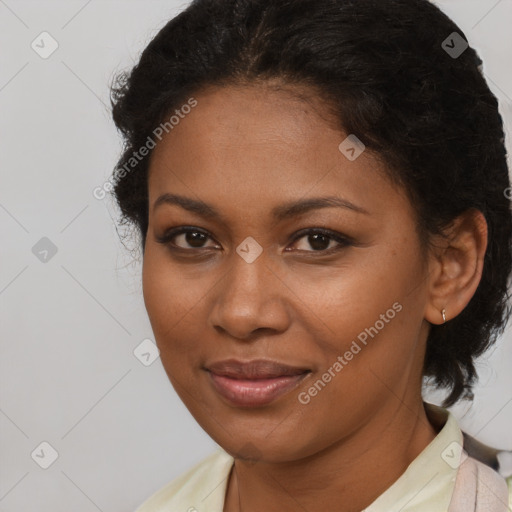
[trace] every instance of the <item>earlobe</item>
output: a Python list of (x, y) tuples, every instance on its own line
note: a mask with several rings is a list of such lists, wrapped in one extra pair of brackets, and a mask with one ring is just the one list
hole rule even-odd
[(428, 304), (425, 313), (425, 318), (429, 323), (439, 325), (444, 324), (450, 320), (446, 308), (436, 309)]
[(487, 246), (487, 223), (481, 211), (474, 209), (470, 209), (457, 217), (445, 234), (441, 244), (436, 247), (436, 253), (431, 258), (431, 263), (435, 269), (430, 276), (427, 302), (425, 310), (425, 319), (432, 324), (442, 324), (459, 315), (470, 301), (476, 291), (482, 275), (485, 254)]

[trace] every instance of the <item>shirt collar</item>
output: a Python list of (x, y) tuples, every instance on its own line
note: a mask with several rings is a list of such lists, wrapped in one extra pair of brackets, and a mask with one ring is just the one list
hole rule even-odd
[(387, 512), (391, 510), (398, 510), (402, 512), (419, 512), (444, 511), (448, 510), (454, 487), (463, 447), (463, 436), (456, 419), (450, 411), (435, 405), (424, 402), (425, 411), (429, 420), (439, 431), (437, 435), (409, 465), (403, 474), (363, 512)]

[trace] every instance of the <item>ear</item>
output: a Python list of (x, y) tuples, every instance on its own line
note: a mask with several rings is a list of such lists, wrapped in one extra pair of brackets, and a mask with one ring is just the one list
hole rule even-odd
[(474, 295), (481, 278), (488, 238), (488, 230), (485, 218), (481, 211), (472, 208), (457, 217), (445, 232), (446, 238), (440, 237), (429, 257), (429, 272), (428, 295), (424, 316), (427, 321), (433, 324), (443, 324), (442, 310), (445, 309), (446, 321), (454, 318), (464, 309)]

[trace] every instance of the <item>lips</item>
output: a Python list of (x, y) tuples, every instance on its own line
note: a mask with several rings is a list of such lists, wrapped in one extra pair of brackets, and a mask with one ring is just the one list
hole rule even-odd
[(266, 360), (255, 360), (247, 362), (242, 362), (235, 360), (227, 360), (211, 364), (207, 367), (213, 387), (220, 396), (227, 400), (229, 404), (238, 407), (260, 407), (268, 404), (297, 387), (302, 380), (311, 372), (309, 369), (289, 366), (278, 362)]

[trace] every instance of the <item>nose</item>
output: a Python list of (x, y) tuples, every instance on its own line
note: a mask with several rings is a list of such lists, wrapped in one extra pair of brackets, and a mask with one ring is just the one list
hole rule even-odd
[(260, 331), (277, 333), (283, 332), (288, 328), (290, 321), (290, 312), (287, 294), (291, 293), (276, 271), (271, 268), (264, 251), (256, 260), (250, 263), (246, 261), (235, 252), (230, 255), (229, 261), (226, 261), (227, 270), (221, 280), (212, 291), (214, 295), (213, 306), (210, 313), (209, 322), (216, 329), (224, 332), (237, 339), (249, 341)]

